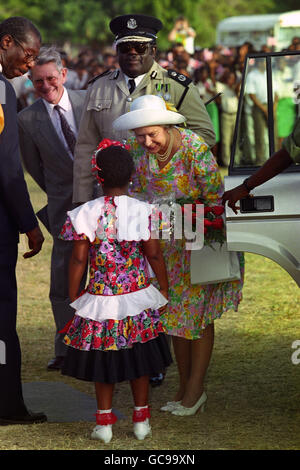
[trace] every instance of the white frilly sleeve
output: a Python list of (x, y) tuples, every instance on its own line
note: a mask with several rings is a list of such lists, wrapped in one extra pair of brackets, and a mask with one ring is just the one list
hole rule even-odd
[[(153, 207), (151, 204), (123, 195), (125, 196), (115, 196), (114, 201), (116, 205), (116, 237), (118, 241), (136, 241), (147, 240), (150, 238), (149, 221)], [(98, 221), (100, 216), (104, 210), (104, 196), (93, 200), (89, 201), (67, 213), (77, 234), (85, 234), (92, 243), (95, 239), (95, 235), (98, 227)]]

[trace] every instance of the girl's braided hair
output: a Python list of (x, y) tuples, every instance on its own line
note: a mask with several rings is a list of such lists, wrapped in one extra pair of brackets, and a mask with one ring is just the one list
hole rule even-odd
[(115, 187), (123, 187), (128, 184), (134, 170), (134, 165), (132, 157), (129, 151), (125, 148), (121, 146), (116, 146), (112, 145), (97, 152), (96, 157), (96, 161), (98, 169), (98, 176), (104, 186), (112, 188)]

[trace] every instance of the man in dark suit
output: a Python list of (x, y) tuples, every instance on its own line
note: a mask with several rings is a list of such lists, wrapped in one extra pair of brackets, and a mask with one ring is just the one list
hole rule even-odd
[(39, 227), (29, 197), (19, 155), (16, 104), (16, 98), (13, 88), (7, 80), (25, 73), (33, 66), (40, 47), (41, 39), (40, 33), (30, 21), (21, 17), (12, 17), (0, 23), (0, 172), (0, 345), (0, 425), (21, 424), (28, 424), (46, 421), (46, 416), (41, 413), (31, 413), (25, 406), (22, 394), (21, 375), (21, 352), (16, 327), (17, 303), (17, 290), (15, 269), (17, 260), (19, 233), (26, 233), (28, 238), (30, 251), (23, 255), (26, 259), (40, 252), (44, 239)]
[(53, 245), (51, 263), (50, 299), (56, 326), (55, 347), (55, 355), (48, 365), (48, 370), (60, 370), (66, 351), (66, 347), (63, 343), (63, 334), (59, 333), (74, 315), (74, 311), (70, 306), (70, 300), (68, 294), (68, 269), (72, 248), (72, 243), (58, 238), (66, 217), (66, 212), (75, 207), (72, 203), (73, 183), (73, 154), (86, 91), (72, 90), (67, 90), (64, 86), (67, 76), (67, 69), (63, 66), (60, 54), (54, 47), (42, 48), (34, 66), (30, 72), (30, 76), (39, 99), (18, 114), (19, 133), (21, 153), (25, 167), (36, 182), (47, 195), (48, 205), (36, 214), (48, 229), (53, 238)]

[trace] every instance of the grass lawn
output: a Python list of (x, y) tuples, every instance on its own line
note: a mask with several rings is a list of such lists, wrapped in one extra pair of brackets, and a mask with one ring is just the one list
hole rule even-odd
[[(208, 401), (205, 413), (183, 418), (160, 412), (160, 407), (171, 398), (177, 382), (176, 364), (170, 366), (163, 386), (151, 390), (152, 423), (152, 438), (141, 442), (133, 439), (131, 418), (132, 400), (128, 383), (117, 384), (113, 406), (129, 419), (118, 421), (114, 427), (114, 437), (110, 444), (106, 445), (89, 438), (93, 423), (46, 423), (38, 425), (0, 427), (0, 450), (98, 450), (196, 450), (213, 449), (240, 450), (244, 449), (257, 450), (299, 449), (300, 439), (300, 366), (292, 363), (292, 343), (300, 338), (299, 320), (300, 290), (288, 274), (272, 261), (256, 255), (246, 254), (246, 273), (243, 299), (238, 312), (228, 312), (215, 323), (215, 346), (207, 378)], [(94, 396), (93, 385), (46, 371), (46, 364), (53, 355), (54, 324), (48, 297), (51, 240), (44, 229), (46, 239), (42, 253), (30, 260), (24, 260), (21, 255), (27, 249), (24, 238), (20, 244), (20, 253), (17, 272), (19, 291), (18, 331), (22, 349), (22, 370), (23, 382), (42, 381), (61, 381), (79, 390)], [(44, 206), (45, 197), (31, 179), (27, 178), (33, 204), (36, 210)]]

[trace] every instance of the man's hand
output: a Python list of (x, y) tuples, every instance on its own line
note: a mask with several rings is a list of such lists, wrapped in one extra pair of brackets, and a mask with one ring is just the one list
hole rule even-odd
[(227, 191), (223, 194), (222, 200), (222, 204), (225, 205), (226, 201), (228, 201), (228, 207), (229, 207), (233, 210), (235, 214), (237, 214), (237, 210), (240, 208), (234, 204), (241, 199), (250, 195), (244, 185), (239, 185), (231, 190)]
[(39, 225), (32, 230), (26, 233), (26, 235), (28, 238), (28, 244), (31, 251), (26, 252), (23, 256), (25, 259), (28, 258), (35, 256), (41, 249), (44, 241), (44, 237), (39, 227)]

